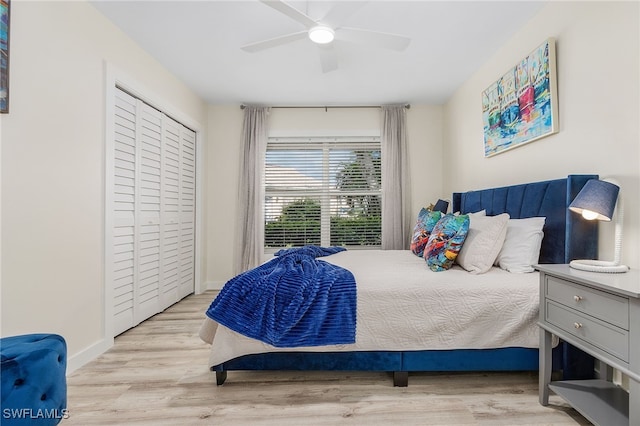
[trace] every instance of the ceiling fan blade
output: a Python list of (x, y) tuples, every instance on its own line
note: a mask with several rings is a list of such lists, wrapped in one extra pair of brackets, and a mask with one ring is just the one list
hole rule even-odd
[(284, 14), (308, 28), (311, 28), (317, 25), (318, 23), (305, 14), (286, 3), (282, 1), (278, 0), (259, 0), (264, 4)]
[(368, 1), (355, 2), (357, 1), (343, 1), (341, 2), (336, 2), (329, 12), (325, 15), (321, 22), (334, 28), (338, 27), (350, 17), (354, 13), (365, 5)]
[(393, 34), (379, 32), (354, 28), (342, 27), (336, 30), (336, 39), (358, 43), (371, 45), (375, 47), (381, 47), (393, 50), (400, 51), (404, 50), (409, 44), (411, 40), (409, 37)]
[(318, 49), (319, 53), (322, 70), (323, 73), (327, 73), (336, 70), (338, 67), (337, 57), (332, 43), (327, 45), (318, 45)]
[(249, 52), (255, 52), (279, 46), (284, 44), (302, 39), (307, 38), (308, 34), (307, 31), (300, 31), (302, 32), (293, 33), (249, 44), (241, 47), (242, 50)]

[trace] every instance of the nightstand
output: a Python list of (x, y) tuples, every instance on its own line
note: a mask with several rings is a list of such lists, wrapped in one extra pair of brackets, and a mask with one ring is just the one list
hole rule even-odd
[[(540, 273), (540, 309), (539, 324), (541, 328), (540, 341), (539, 401), (543, 405), (548, 405), (550, 390), (560, 396), (592, 423), (605, 426), (622, 425), (640, 426), (640, 272), (633, 269), (626, 273), (614, 274), (586, 272), (573, 269), (566, 265), (536, 265)], [(601, 367), (596, 380), (551, 381), (552, 334), (600, 360)], [(614, 367), (629, 377), (629, 392), (611, 382)]]

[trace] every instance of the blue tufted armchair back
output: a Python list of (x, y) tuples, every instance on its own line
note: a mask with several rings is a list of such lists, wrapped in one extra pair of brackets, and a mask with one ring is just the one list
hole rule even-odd
[(3, 426), (12, 425), (55, 425), (67, 416), (67, 397), (66, 374), (67, 354), (66, 343), (63, 337), (55, 334), (29, 334), (17, 336), (5, 337), (0, 339), (1, 374), (1, 403), (0, 422)]

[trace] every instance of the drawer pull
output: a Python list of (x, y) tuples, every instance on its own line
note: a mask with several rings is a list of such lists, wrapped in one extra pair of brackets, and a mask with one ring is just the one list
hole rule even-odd
[(576, 295), (574, 297), (574, 301), (576, 302), (580, 302), (583, 298), (582, 296)]
[(575, 322), (574, 324), (574, 328), (577, 329), (583, 328), (581, 327), (583, 326), (582, 323)]

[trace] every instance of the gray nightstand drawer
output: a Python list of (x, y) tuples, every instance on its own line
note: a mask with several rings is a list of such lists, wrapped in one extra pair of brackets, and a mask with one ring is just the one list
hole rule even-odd
[(588, 316), (551, 301), (547, 301), (546, 306), (546, 321), (558, 327), (564, 331), (620, 359), (625, 362), (629, 362), (629, 336), (627, 331), (620, 328)]
[(548, 275), (546, 285), (546, 296), (550, 299), (564, 305), (597, 318), (628, 330), (629, 328), (629, 303), (627, 298), (622, 297), (587, 287), (577, 285)]

